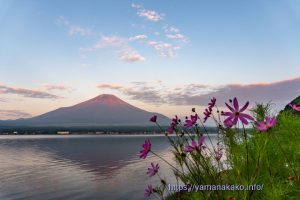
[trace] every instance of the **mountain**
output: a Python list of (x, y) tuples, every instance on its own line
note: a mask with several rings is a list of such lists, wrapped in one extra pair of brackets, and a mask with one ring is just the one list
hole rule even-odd
[(67, 107), (63, 107), (55, 110), (32, 118), (4, 121), (2, 121), (2, 124), (10, 125), (29, 126), (132, 126), (140, 126), (153, 125), (149, 120), (151, 116), (156, 115), (158, 116), (158, 120), (160, 124), (165, 125), (169, 123), (170, 119), (163, 115), (156, 113), (151, 113), (131, 105), (113, 95), (107, 94), (103, 94), (96, 97), (73, 106)]

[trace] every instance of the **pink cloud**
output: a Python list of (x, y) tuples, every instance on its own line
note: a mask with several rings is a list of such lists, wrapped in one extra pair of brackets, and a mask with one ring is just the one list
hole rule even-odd
[(24, 88), (19, 88), (6, 86), (4, 85), (0, 85), (0, 93), (5, 94), (12, 94), (19, 95), (25, 97), (33, 98), (50, 99), (55, 99), (60, 98), (59, 96), (46, 92), (37, 90), (33, 90)]

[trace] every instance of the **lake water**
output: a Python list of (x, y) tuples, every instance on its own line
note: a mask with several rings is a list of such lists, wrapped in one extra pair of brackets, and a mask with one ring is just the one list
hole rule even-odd
[(114, 200), (137, 200), (144, 199), (143, 195), (144, 190), (148, 183), (158, 183), (157, 177), (149, 178), (146, 175), (146, 171), (151, 162), (160, 162), (161, 168), (160, 175), (170, 181), (171, 173), (169, 167), (154, 156), (150, 156), (143, 160), (139, 159), (138, 153), (145, 138), (149, 138), (152, 143), (152, 149), (167, 160), (172, 162), (172, 156), (165, 136), (147, 136), (143, 135), (135, 136), (78, 136), (70, 135), (68, 136), (0, 136), (0, 199), (3, 200), (55, 200), (97, 199)]

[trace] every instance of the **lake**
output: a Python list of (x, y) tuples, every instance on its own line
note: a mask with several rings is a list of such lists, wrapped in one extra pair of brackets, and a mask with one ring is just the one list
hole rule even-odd
[(152, 149), (170, 162), (172, 162), (172, 155), (167, 140), (164, 136), (145, 135), (127, 136), (116, 135), (112, 136), (73, 135), (61, 136), (56, 135), (50, 136), (17, 136), (0, 136), (0, 200), (25, 200), (29, 199), (46, 200), (62, 200), (88, 199), (123, 200), (137, 200), (144, 199), (143, 194), (148, 183), (159, 183), (157, 177), (148, 178), (145, 173), (151, 162), (160, 162), (160, 175), (168, 180), (168, 183), (176, 183), (169, 179), (171, 172), (168, 166), (155, 157), (151, 155), (144, 160), (139, 159), (138, 154), (146, 137), (152, 141)]

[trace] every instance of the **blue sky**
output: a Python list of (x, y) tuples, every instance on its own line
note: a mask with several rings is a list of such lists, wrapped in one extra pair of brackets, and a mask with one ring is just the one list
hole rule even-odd
[[(112, 93), (133, 104), (150, 111), (161, 112), (169, 116), (188, 113), (192, 105), (204, 106), (210, 95), (220, 95), (220, 102), (241, 94), (240, 100), (264, 101), (271, 100), (278, 104), (278, 109), (291, 99), (299, 95), (300, 91), (300, 55), (300, 2), (294, 1), (191, 1), (126, 1), (49, 1), (11, 1), (0, 1), (0, 25), (1, 29), (0, 46), (0, 117), (4, 119), (37, 115), (62, 106), (68, 106), (104, 93)], [(271, 94), (278, 93), (278, 97)]]

